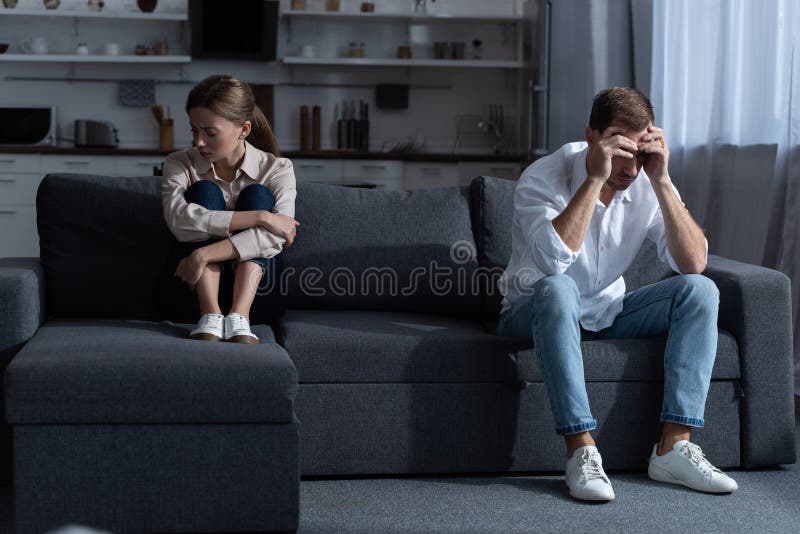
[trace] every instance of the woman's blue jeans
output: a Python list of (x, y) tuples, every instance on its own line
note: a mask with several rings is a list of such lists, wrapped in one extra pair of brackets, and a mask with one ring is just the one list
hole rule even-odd
[(598, 332), (587, 331), (580, 327), (581, 302), (576, 283), (569, 276), (561, 274), (543, 278), (532, 287), (533, 295), (521, 298), (499, 318), (498, 333), (503, 336), (532, 338), (559, 435), (573, 434), (595, 429), (598, 423), (591, 415), (585, 384), (581, 341), (622, 338), (667, 337), (664, 359), (663, 399), (661, 421), (704, 427), (704, 409), (717, 348), (717, 322), (719, 291), (711, 279), (695, 274), (675, 276), (628, 293), (624, 298), (623, 308), (611, 326)]
[[(199, 180), (190, 186), (184, 193), (184, 197), (187, 202), (197, 204), (211, 210), (225, 211), (225, 202), (222, 191), (219, 186), (208, 180)], [(262, 210), (271, 211), (275, 204), (275, 197), (268, 188), (260, 184), (251, 184), (243, 189), (238, 197), (233, 211), (247, 211)], [(278, 256), (271, 258), (254, 258), (247, 260), (261, 265), (264, 277), (280, 270), (281, 259)], [(187, 242), (181, 243), (181, 249), (186, 257), (197, 249), (207, 246), (216, 242), (221, 239), (211, 239), (198, 242)], [(236, 259), (222, 264), (229, 265), (231, 270), (235, 270)]]

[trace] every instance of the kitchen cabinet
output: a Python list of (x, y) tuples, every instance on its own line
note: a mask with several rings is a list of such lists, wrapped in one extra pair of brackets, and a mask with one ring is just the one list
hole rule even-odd
[(385, 160), (344, 160), (344, 185), (353, 185), (370, 184), (380, 188), (395, 190), (401, 190), (403, 186), (404, 164), (402, 161)]
[(406, 163), (403, 188), (407, 190), (449, 187), (459, 185), (459, 175), (458, 164), (454, 163), (446, 164), (419, 162)]
[(343, 160), (334, 159), (328, 160), (316, 160), (292, 159), (295, 177), (298, 182), (307, 182), (339, 184), (343, 183), (344, 169)]
[(137, 156), (135, 157), (114, 157), (114, 169), (113, 174), (117, 176), (153, 176), (153, 167), (157, 167), (164, 163), (166, 156)]
[(0, 257), (22, 257), (39, 255), (35, 207), (36, 191), (42, 179), (40, 156), (34, 155), (0, 154)]
[(463, 184), (468, 184), (473, 179), (480, 176), (489, 176), (512, 180), (517, 180), (521, 173), (521, 167), (519, 163), (513, 162), (491, 162), (487, 163), (481, 162), (461, 162), (459, 165), (459, 182)]

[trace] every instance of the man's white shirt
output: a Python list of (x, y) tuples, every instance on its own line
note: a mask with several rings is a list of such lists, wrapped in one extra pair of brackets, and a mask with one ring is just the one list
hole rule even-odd
[(642, 169), (636, 180), (624, 191), (617, 191), (607, 207), (598, 198), (583, 244), (578, 252), (572, 251), (563, 241), (553, 227), (552, 220), (562, 212), (587, 178), (586, 161), (588, 146), (585, 141), (565, 145), (555, 152), (536, 161), (522, 173), (515, 191), (512, 230), (512, 254), (508, 265), (498, 281), (498, 286), (503, 295), (502, 312), (508, 310), (517, 300), (533, 293), (532, 286), (545, 276), (564, 273), (575, 280), (581, 299), (581, 325), (587, 330), (598, 331), (610, 326), (622, 308), (626, 286), (622, 275), (632, 263), (646, 239), (656, 243), (659, 258), (676, 272), (680, 271), (668, 250), (662, 213), (648, 176)]

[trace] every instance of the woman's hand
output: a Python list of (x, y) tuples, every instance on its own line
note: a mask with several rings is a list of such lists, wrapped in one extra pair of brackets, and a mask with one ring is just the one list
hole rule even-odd
[(288, 247), (292, 245), (296, 235), (296, 228), (301, 224), (288, 215), (280, 214), (264, 211), (264, 215), (260, 224), (264, 228), (271, 233), (286, 240), (285, 246)]
[(208, 263), (198, 249), (188, 256), (182, 259), (179, 263), (174, 274), (193, 289), (200, 279)]

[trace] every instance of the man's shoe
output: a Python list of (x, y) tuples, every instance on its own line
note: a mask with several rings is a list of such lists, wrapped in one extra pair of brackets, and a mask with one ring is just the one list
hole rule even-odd
[(200, 319), (197, 325), (197, 328), (191, 331), (189, 337), (193, 339), (207, 341), (220, 341), (224, 335), (224, 316), (220, 314), (204, 314)]
[(258, 344), (260, 339), (251, 332), (249, 321), (244, 317), (237, 313), (232, 313), (224, 318), (225, 338), (226, 341), (250, 344)]
[(588, 445), (576, 450), (573, 455), (567, 462), (565, 480), (570, 490), (570, 495), (576, 499), (596, 501), (609, 501), (615, 499), (615, 494), (608, 478), (603, 469), (601, 456), (596, 446)]
[(657, 455), (658, 444), (655, 445), (650, 457), (648, 472), (649, 478), (657, 481), (680, 484), (699, 491), (713, 493), (729, 493), (738, 490), (738, 484), (721, 470), (711, 464), (705, 457), (700, 447), (686, 440), (682, 440), (675, 443), (671, 451), (661, 457)]

